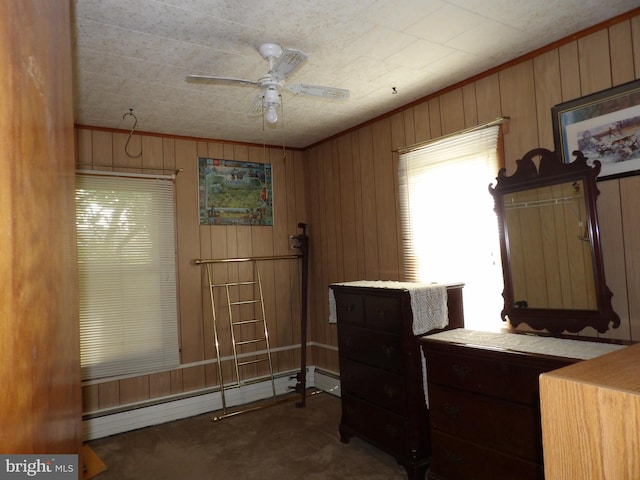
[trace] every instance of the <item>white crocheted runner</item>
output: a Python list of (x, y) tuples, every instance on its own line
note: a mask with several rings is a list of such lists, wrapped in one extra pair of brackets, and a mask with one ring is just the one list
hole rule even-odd
[[(414, 335), (421, 335), (431, 330), (445, 327), (448, 323), (447, 296), (446, 286), (439, 284), (429, 284), (409, 282), (389, 281), (371, 281), (364, 280), (332, 284), (343, 286), (406, 290), (410, 293), (413, 318), (412, 328)], [(337, 320), (335, 299), (333, 291), (330, 287), (329, 292), (329, 322), (334, 324)]]

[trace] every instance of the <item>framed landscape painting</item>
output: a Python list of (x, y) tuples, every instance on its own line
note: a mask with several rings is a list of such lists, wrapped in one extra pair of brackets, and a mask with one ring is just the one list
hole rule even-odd
[(272, 177), (271, 164), (256, 163), (199, 157), (198, 162), (198, 175), (199, 213), (201, 225), (258, 225), (273, 226)]
[(589, 161), (599, 160), (602, 165), (599, 180), (640, 174), (640, 79), (612, 88), (554, 106), (552, 112), (555, 148), (562, 156), (567, 164), (574, 159), (572, 153), (576, 150), (582, 151)]

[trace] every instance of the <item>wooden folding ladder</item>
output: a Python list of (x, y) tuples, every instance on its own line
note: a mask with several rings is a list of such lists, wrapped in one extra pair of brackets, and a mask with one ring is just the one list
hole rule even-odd
[[(258, 364), (268, 364), (268, 374), (266, 378), (271, 381), (272, 395), (275, 402), (276, 392), (268, 330), (266, 319), (261, 278), (257, 259), (253, 258), (246, 259), (229, 259), (228, 262), (243, 261), (253, 263), (252, 278), (241, 279), (220, 283), (215, 283), (211, 264), (207, 264), (207, 275), (210, 293), (212, 313), (214, 339), (216, 352), (217, 368), (220, 386), (222, 405), (222, 416), (214, 417), (214, 421), (229, 415), (227, 409), (227, 401), (225, 392), (230, 389), (264, 381), (265, 376), (246, 381), (245, 369)], [(220, 338), (220, 327), (217, 313), (221, 295), (223, 302), (227, 305), (233, 363), (234, 380), (225, 379), (223, 374)], [(219, 290), (225, 291), (222, 295), (215, 293)]]

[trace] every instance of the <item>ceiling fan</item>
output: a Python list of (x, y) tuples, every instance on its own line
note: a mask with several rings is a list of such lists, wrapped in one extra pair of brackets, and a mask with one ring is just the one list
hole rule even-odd
[(308, 58), (306, 54), (298, 50), (287, 48), (283, 49), (280, 45), (268, 43), (260, 46), (259, 51), (262, 57), (269, 62), (269, 70), (267, 74), (256, 81), (235, 78), (200, 75), (187, 75), (186, 81), (195, 83), (214, 84), (227, 84), (244, 86), (259, 87), (261, 91), (249, 108), (248, 115), (253, 116), (264, 114), (266, 122), (274, 125), (278, 119), (277, 109), (281, 104), (280, 88), (284, 88), (294, 93), (333, 99), (341, 99), (349, 97), (349, 90), (300, 83), (288, 85), (284, 81), (299, 69)]

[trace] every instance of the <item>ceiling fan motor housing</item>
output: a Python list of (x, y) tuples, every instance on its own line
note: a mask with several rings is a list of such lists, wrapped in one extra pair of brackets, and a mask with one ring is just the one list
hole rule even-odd
[(276, 106), (280, 104), (280, 96), (278, 90), (274, 87), (270, 87), (265, 90), (264, 99), (264, 104), (267, 106), (272, 105)]

